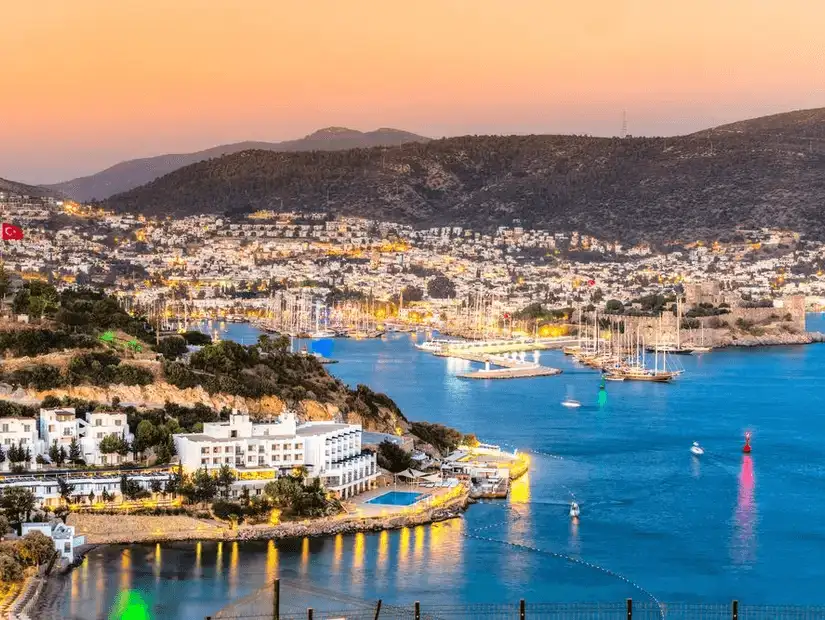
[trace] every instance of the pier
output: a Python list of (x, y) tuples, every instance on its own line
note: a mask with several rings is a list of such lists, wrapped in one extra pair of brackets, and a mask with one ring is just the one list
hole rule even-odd
[(560, 375), (562, 370), (556, 368), (540, 365), (538, 361), (538, 351), (534, 351), (534, 362), (526, 362), (523, 355), (519, 358), (500, 356), (494, 356), (472, 352), (463, 352), (435, 353), (441, 357), (448, 357), (486, 364), (484, 368), (456, 374), (458, 378), (479, 379), (502, 379), (527, 378)]

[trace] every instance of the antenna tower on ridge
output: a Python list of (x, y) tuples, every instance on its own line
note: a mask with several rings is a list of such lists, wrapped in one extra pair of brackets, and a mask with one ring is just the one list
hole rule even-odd
[(623, 139), (627, 137), (627, 118), (626, 111), (623, 111), (622, 119), (621, 136)]

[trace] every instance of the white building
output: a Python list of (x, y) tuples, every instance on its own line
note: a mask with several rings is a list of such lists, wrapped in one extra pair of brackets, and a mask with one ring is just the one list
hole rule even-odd
[(40, 409), (40, 436), (45, 450), (52, 446), (55, 441), (68, 452), (72, 439), (79, 439), (78, 426), (78, 421), (76, 417), (76, 412), (74, 408), (56, 408), (52, 409)]
[[(0, 420), (0, 448), (6, 455), (13, 444), (30, 450), (32, 457), (32, 465), (37, 454), (41, 453), (43, 443), (39, 438), (37, 430), (37, 420), (30, 418), (8, 417), (2, 417)], [(3, 464), (3, 469), (8, 469), (10, 465), (7, 457)]]
[(70, 563), (74, 562), (74, 550), (85, 543), (85, 536), (75, 536), (75, 527), (67, 525), (59, 520), (55, 520), (50, 523), (23, 523), (21, 527), (21, 532), (23, 536), (37, 530), (53, 540), (56, 551), (60, 553), (62, 559)]
[(100, 443), (102, 439), (113, 434), (130, 442), (134, 439), (129, 431), (127, 421), (127, 414), (120, 412), (97, 411), (86, 413), (86, 420), (78, 419), (78, 432), (81, 438), (80, 444), (84, 459), (88, 465), (118, 465), (128, 460), (129, 456), (122, 456), (116, 453), (104, 454), (100, 452)]
[(309, 422), (300, 426), (297, 430), (298, 437), (304, 440), (305, 452), (305, 463), (312, 476), (320, 477), (325, 487), (345, 499), (372, 488), (378, 473), (375, 453), (362, 451), (362, 429), (360, 425), (339, 424), (324, 422)]
[(261, 495), (266, 483), (280, 475), (289, 474), (294, 468), (306, 465), (311, 476), (320, 477), (325, 487), (346, 498), (368, 489), (378, 474), (373, 453), (362, 453), (361, 427), (357, 425), (312, 422), (297, 426), (294, 412), (286, 412), (274, 421), (252, 422), (248, 414), (233, 412), (228, 422), (206, 423), (201, 433), (175, 434), (174, 440), (183, 470), (190, 472), (203, 468), (213, 471), (226, 464), (236, 472), (237, 480), (230, 492), (237, 497), (245, 487), (252, 495)]
[(230, 494), (237, 497), (245, 487), (253, 495), (261, 495), (267, 482), (304, 464), (304, 442), (296, 436), (296, 420), (294, 412), (286, 412), (275, 420), (252, 423), (248, 414), (233, 412), (228, 422), (205, 423), (202, 433), (174, 434), (174, 441), (183, 469), (188, 472), (203, 468), (214, 471), (226, 464), (235, 471), (237, 479)]
[[(101, 502), (104, 490), (115, 502), (120, 497), (121, 474), (117, 472), (107, 473), (89, 473), (77, 472), (60, 477), (73, 488), (70, 498), (72, 502), (84, 503), (89, 501), (90, 493), (94, 494), (95, 502)], [(9, 488), (23, 488), (31, 490), (40, 506), (57, 506), (61, 503), (60, 488), (55, 474), (33, 474), (9, 475), (0, 477), (0, 493)], [(171, 478), (170, 472), (146, 471), (127, 474), (128, 478), (138, 483), (144, 490), (151, 491), (153, 480), (163, 485)]]

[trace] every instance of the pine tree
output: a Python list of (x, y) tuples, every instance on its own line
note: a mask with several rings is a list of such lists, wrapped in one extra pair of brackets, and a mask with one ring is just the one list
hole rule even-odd
[(61, 445), (59, 449), (58, 456), (58, 465), (62, 466), (66, 461), (68, 456), (65, 447)]
[(76, 438), (73, 437), (70, 444), (69, 449), (68, 457), (69, 461), (73, 464), (78, 464), (78, 462), (82, 460), (82, 455), (79, 444)]
[(58, 464), (59, 456), (59, 450), (57, 440), (54, 440), (52, 444), (49, 449), (49, 458), (53, 464)]

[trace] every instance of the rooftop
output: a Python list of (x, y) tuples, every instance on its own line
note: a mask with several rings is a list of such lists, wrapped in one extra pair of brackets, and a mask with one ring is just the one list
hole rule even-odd
[(300, 436), (308, 436), (328, 433), (346, 430), (357, 431), (352, 425), (333, 423), (328, 424), (314, 424), (304, 425), (297, 428), (296, 434)]

